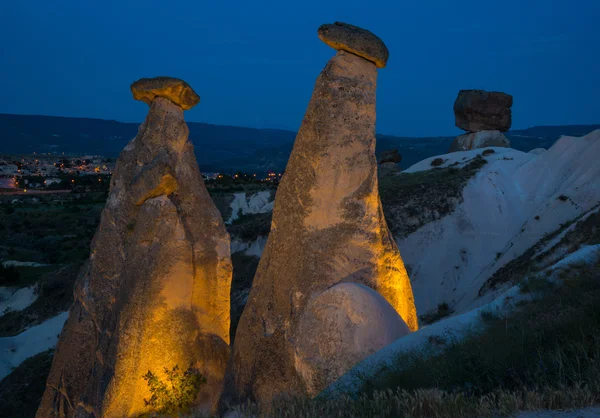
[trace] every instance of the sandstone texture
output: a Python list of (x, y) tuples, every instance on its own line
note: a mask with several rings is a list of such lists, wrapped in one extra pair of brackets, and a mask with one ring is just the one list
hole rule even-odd
[[(281, 395), (314, 394), (323, 389), (329, 380), (342, 373), (367, 354), (361, 348), (349, 347), (339, 355), (348, 354), (346, 359), (325, 349), (339, 344), (329, 332), (335, 322), (347, 327), (354, 320), (370, 320), (384, 310), (374, 296), (369, 299), (361, 291), (341, 297), (343, 287), (324, 293), (341, 283), (353, 283), (371, 288), (391, 305), (411, 331), (418, 327), (410, 281), (395, 242), (387, 227), (379, 198), (375, 150), (376, 92), (377, 70), (373, 62), (341, 49), (328, 63), (318, 78), (288, 164), (275, 198), (271, 231), (255, 277), (248, 301), (238, 326), (227, 374), (221, 406), (251, 400), (267, 402)], [(398, 325), (397, 334), (390, 332), (387, 338), (376, 339), (364, 349), (370, 352), (406, 330), (397, 318), (380, 324), (387, 332), (393, 323)], [(348, 304), (350, 300), (362, 300), (360, 310), (374, 308), (372, 313), (355, 313)], [(313, 363), (307, 356), (315, 350), (321, 352), (323, 359)], [(345, 330), (345, 342), (355, 332), (361, 342), (364, 338), (362, 331)], [(319, 324), (317, 319), (326, 308), (331, 318)], [(325, 304), (338, 297), (342, 298), (328, 309)], [(329, 364), (337, 366), (330, 372), (321, 369)], [(319, 341), (319, 346), (311, 346), (308, 338)], [(370, 326), (379, 327), (375, 324), (362, 325), (358, 329)]]
[(316, 396), (324, 387), (333, 383), (358, 362), (409, 333), (408, 327), (396, 311), (381, 295), (370, 288), (358, 283), (340, 283), (328, 289), (309, 302), (298, 324), (298, 334), (295, 344), (295, 366), (306, 386), (307, 393), (311, 396)]
[(189, 110), (200, 102), (200, 98), (191, 87), (189, 84), (182, 80), (170, 77), (156, 77), (154, 78), (143, 78), (135, 82), (131, 85), (131, 89), (134, 99), (142, 101), (150, 105), (156, 97), (165, 97), (185, 110)]
[(318, 32), (319, 38), (328, 45), (337, 50), (343, 50), (354, 54), (373, 62), (377, 67), (382, 68), (386, 66), (389, 55), (389, 51), (381, 39), (369, 31), (352, 25), (340, 22), (336, 22), (333, 24), (325, 24), (319, 27)]
[(458, 95), (454, 104), (455, 124), (459, 128), (469, 132), (476, 132), (486, 130), (497, 130), (503, 132), (509, 131), (511, 124), (511, 109), (513, 102), (513, 96), (500, 92), (489, 92), (481, 90), (461, 90)]
[(150, 370), (164, 380), (164, 368), (196, 369), (208, 379), (195, 402), (210, 408), (220, 395), (223, 376), (229, 355), (230, 287), (232, 273), (229, 236), (219, 213), (206, 190), (196, 161), (181, 107), (160, 95), (151, 100), (150, 110), (137, 135), (120, 154), (111, 183), (110, 193), (97, 231), (92, 242), (90, 258), (80, 273), (74, 292), (75, 302), (59, 341), (37, 417), (130, 417), (152, 412), (143, 400), (150, 398), (147, 382), (141, 377)]
[(464, 134), (457, 137), (455, 139), (451, 145), (449, 152), (464, 151), (488, 147), (510, 147), (511, 145), (509, 140), (500, 132), (496, 130), (490, 131), (485, 130), (480, 132)]

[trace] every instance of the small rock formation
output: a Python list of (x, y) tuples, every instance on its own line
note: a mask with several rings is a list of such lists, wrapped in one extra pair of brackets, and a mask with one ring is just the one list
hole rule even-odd
[(464, 151), (488, 147), (510, 147), (510, 141), (500, 132), (496, 130), (488, 131), (487, 130), (474, 133), (463, 134), (455, 138), (449, 150), (451, 152)]
[(392, 149), (383, 152), (380, 157), (378, 164), (393, 163), (400, 163), (402, 159), (401, 155), (398, 151), (398, 149)]
[(401, 154), (399, 154), (397, 149), (391, 149), (383, 152), (380, 157), (378, 161), (379, 166), (378, 169), (379, 177), (387, 176), (391, 175), (400, 171), (399, 164), (401, 162), (402, 158)]
[(150, 103), (150, 110), (136, 137), (126, 146), (119, 157), (111, 183), (110, 194), (97, 231), (92, 242), (90, 259), (81, 270), (74, 292), (75, 302), (59, 341), (37, 417), (129, 417), (152, 412), (143, 399), (150, 399), (148, 384), (142, 377), (150, 370), (163, 380), (165, 368), (196, 369), (208, 379), (195, 401), (207, 407), (214, 406), (222, 388), (222, 380), (229, 354), (230, 288), (232, 273), (229, 236), (223, 222), (204, 185), (188, 135), (189, 131), (183, 117), (183, 108), (192, 106), (200, 100), (190, 87), (181, 80), (162, 77), (156, 79), (143, 79), (131, 85), (135, 97)]
[(469, 133), (457, 137), (451, 146), (450, 152), (460, 151), (492, 146), (503, 147), (510, 147), (510, 142), (501, 132), (509, 131), (511, 124), (511, 109), (513, 102), (513, 96), (500, 92), (489, 92), (481, 90), (460, 90), (454, 105), (455, 125)]
[[(375, 152), (376, 90), (377, 68), (373, 60), (346, 51), (382, 51), (382, 42), (368, 32), (350, 25), (338, 24), (335, 28), (337, 54), (327, 64), (318, 79), (290, 158), (275, 198), (271, 231), (237, 330), (221, 403), (222, 409), (249, 399), (267, 403), (279, 395), (316, 394), (367, 355), (410, 330), (416, 330), (418, 326), (410, 281), (393, 238), (388, 229), (379, 198)], [(378, 330), (382, 333), (375, 339), (368, 329)], [(324, 29), (333, 25), (321, 26), (319, 34), (328, 33)], [(370, 44), (367, 36), (355, 37), (365, 33), (374, 38)], [(338, 332), (331, 335), (331, 327), (339, 327)], [(354, 346), (343, 346), (352, 341)], [(374, 290), (365, 290), (360, 284)]]

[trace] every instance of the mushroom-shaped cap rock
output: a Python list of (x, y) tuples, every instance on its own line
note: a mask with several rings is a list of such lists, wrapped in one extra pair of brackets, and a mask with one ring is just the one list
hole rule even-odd
[(131, 85), (131, 89), (134, 99), (142, 101), (150, 105), (155, 97), (162, 97), (168, 99), (185, 110), (189, 110), (200, 102), (200, 98), (188, 83), (180, 79), (169, 77), (156, 77), (152, 78), (143, 78), (135, 82)]
[(325, 24), (320, 26), (318, 30), (318, 35), (321, 40), (334, 49), (346, 51), (373, 62), (378, 68), (382, 68), (386, 66), (389, 55), (389, 51), (381, 39), (369, 31), (352, 25), (340, 22), (336, 22), (333, 24)]

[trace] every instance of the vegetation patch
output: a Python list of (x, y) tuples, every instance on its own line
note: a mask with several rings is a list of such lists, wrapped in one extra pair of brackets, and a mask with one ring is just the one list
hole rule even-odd
[(151, 407), (158, 413), (170, 416), (178, 417), (181, 412), (189, 412), (189, 409), (199, 392), (202, 385), (206, 383), (206, 379), (195, 369), (189, 368), (185, 371), (180, 370), (178, 364), (170, 370), (167, 368), (164, 369), (165, 381), (161, 380), (156, 374), (149, 370), (143, 377), (147, 382), (151, 395), (150, 399), (144, 399), (145, 404)]
[(250, 214), (241, 215), (227, 227), (228, 231), (232, 237), (241, 239), (243, 241), (253, 240), (261, 236), (268, 236), (270, 231), (272, 216), (272, 211), (264, 213)]
[(63, 267), (42, 277), (37, 287), (38, 298), (29, 306), (23, 310), (17, 311), (9, 311), (0, 318), (0, 337), (14, 336), (32, 326), (37, 325), (69, 309), (73, 303), (73, 287), (80, 268), (81, 264), (76, 264)]
[(436, 310), (420, 316), (420, 320), (422, 325), (426, 325), (431, 324), (438, 321), (443, 318), (449, 316), (453, 311), (448, 304), (449, 303), (444, 302), (439, 304)]
[(48, 264), (65, 264), (84, 261), (89, 255), (89, 248), (91, 240), (99, 224), (100, 216), (106, 197), (106, 192), (97, 193), (56, 195), (39, 195), (35, 198), (7, 196), (0, 197), (3, 207), (8, 208), (0, 218), (0, 260), (8, 260), (29, 261)]
[(24, 361), (0, 382), (0, 417), (15, 418), (29, 418), (34, 417), (45, 389), (46, 379), (51, 367), (53, 354), (53, 350), (48, 350), (32, 357)]
[(452, 213), (463, 200), (462, 191), (469, 180), (487, 163), (479, 154), (463, 167), (452, 167), (409, 173), (403, 173), (393, 176), (381, 178), (379, 182), (379, 191), (387, 223), (395, 238), (404, 238), (426, 224), (440, 219)]
[(230, 328), (231, 344), (233, 342), (239, 321), (246, 303), (260, 259), (258, 257), (246, 255), (242, 252), (237, 252), (232, 254), (233, 274), (231, 289), (231, 299)]
[[(584, 214), (568, 222), (561, 224), (559, 228), (553, 232), (544, 236), (541, 240), (527, 250), (520, 256), (512, 260), (496, 271), (483, 285), (478, 292), (480, 296), (484, 294), (488, 291), (506, 283), (520, 283), (526, 276), (537, 273), (540, 269), (540, 265), (550, 252), (559, 247), (563, 247), (574, 250), (581, 245), (589, 245), (600, 244), (600, 211), (594, 211), (599, 207), (597, 206), (591, 209), (591, 213), (586, 219), (582, 220)], [(547, 243), (561, 234), (574, 223), (578, 223), (575, 227), (564, 235), (555, 247), (536, 256), (540, 249), (547, 245)], [(539, 221), (539, 215), (534, 218)]]

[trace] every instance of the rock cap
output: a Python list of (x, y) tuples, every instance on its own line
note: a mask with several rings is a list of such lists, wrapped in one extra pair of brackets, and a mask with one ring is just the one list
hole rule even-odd
[(455, 122), (456, 126), (468, 132), (477, 132), (485, 130), (498, 130), (504, 132), (509, 131), (512, 120), (511, 109), (513, 102), (513, 96), (502, 92), (478, 90), (460, 90), (454, 104)]
[(321, 40), (328, 45), (337, 50), (343, 50), (359, 56), (373, 62), (379, 68), (385, 68), (389, 55), (389, 51), (381, 39), (369, 31), (356, 26), (341, 22), (336, 22), (332, 24), (324, 24), (319, 27), (318, 31), (318, 35)]
[(166, 98), (183, 109), (188, 110), (198, 104), (200, 100), (199, 96), (191, 87), (188, 83), (180, 79), (170, 77), (160, 76), (152, 78), (143, 78), (134, 82), (131, 86), (131, 90), (133, 94), (134, 99), (142, 101), (150, 105), (156, 96)]

